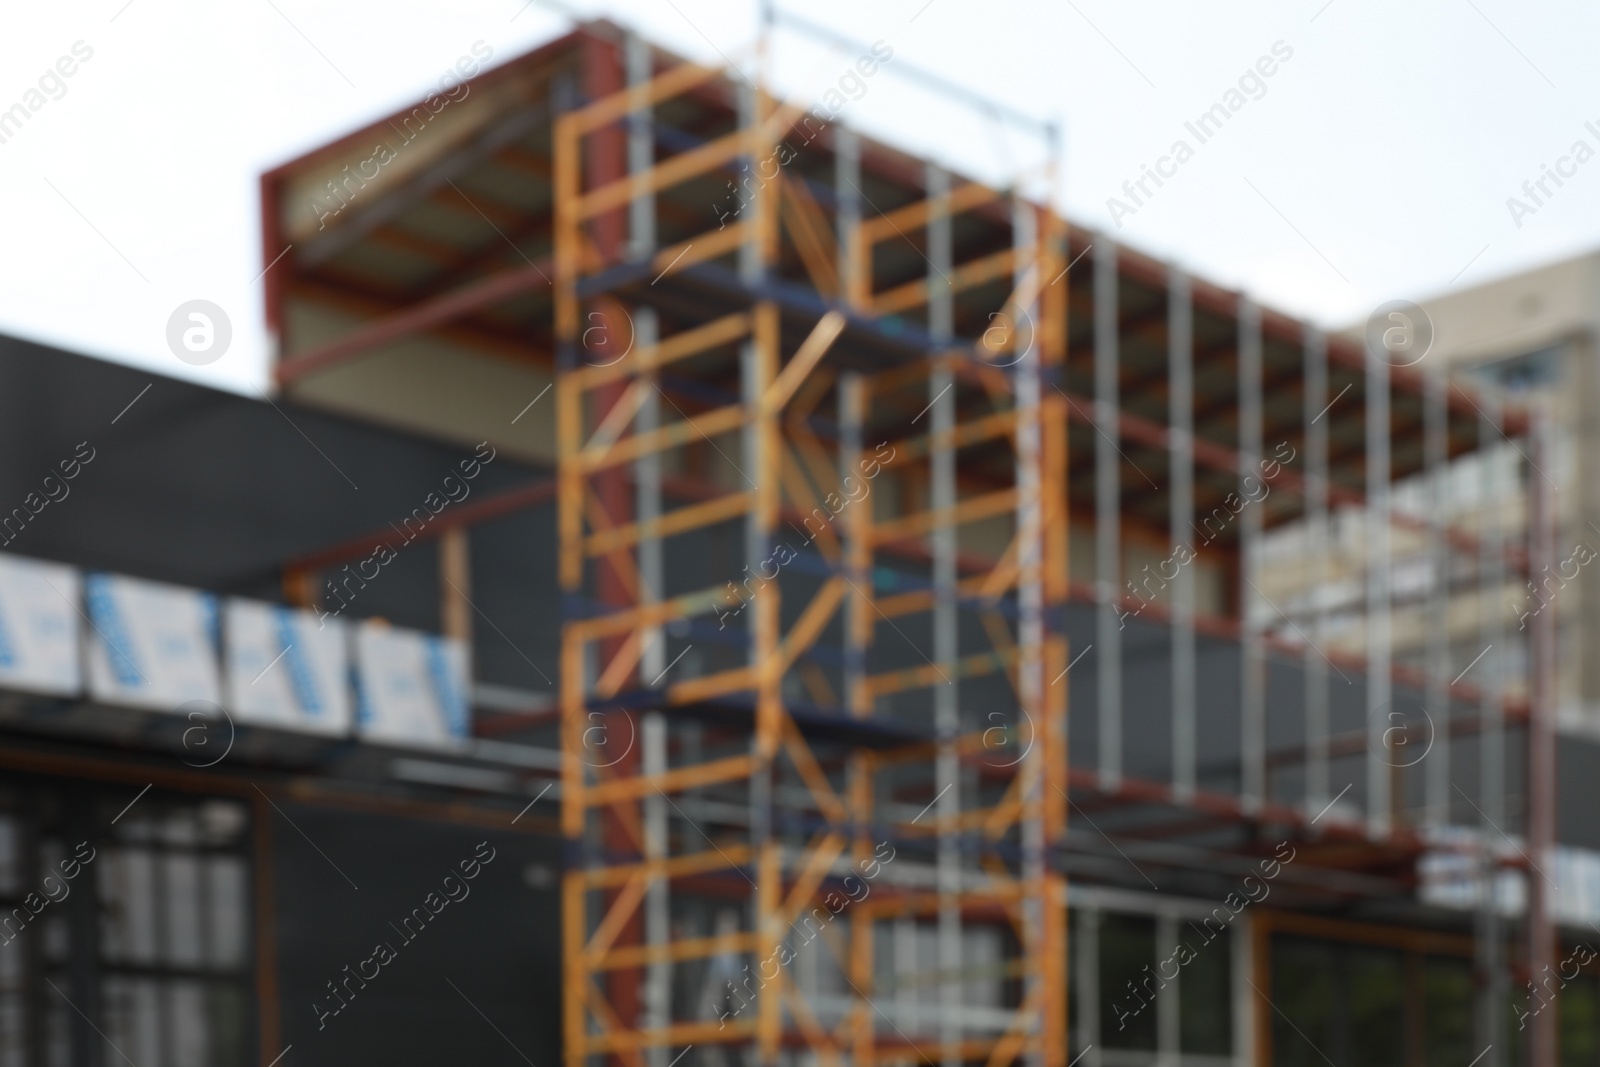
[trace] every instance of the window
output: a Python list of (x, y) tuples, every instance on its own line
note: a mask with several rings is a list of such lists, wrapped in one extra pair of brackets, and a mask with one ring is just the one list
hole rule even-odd
[(1600, 994), (1600, 980), (1588, 975), (1581, 975), (1565, 983), (1554, 1004), (1558, 1014), (1558, 1038), (1561, 1067), (1574, 1067), (1592, 1065), (1600, 1060)]
[(1475, 1053), (1471, 1046), (1474, 1039), (1473, 1001), (1474, 995), (1472, 967), (1469, 960), (1457, 958), (1429, 958), (1424, 965), (1424, 1033), (1429, 1067), (1468, 1062)]
[[(1472, 1041), (1472, 974), (1469, 961), (1451, 957), (1434, 957), (1390, 948), (1279, 934), (1271, 938), (1272, 1015), (1272, 1063), (1276, 1065), (1333, 1065), (1337, 1067), (1401, 1067), (1406, 1064), (1457, 1065), (1470, 1061), (1477, 1050), (1467, 1051)], [(1408, 1002), (1422, 1009), (1408, 1015)]]
[(1352, 947), (1345, 950), (1343, 979), (1347, 989), (1350, 1062), (1367, 1067), (1401, 1067), (1405, 1057), (1404, 981), (1402, 969), (1403, 958), (1401, 952), (1365, 947)]
[(1156, 960), (1155, 919), (1148, 916), (1108, 913), (1102, 917), (1099, 931), (1100, 1029), (1102, 1044), (1108, 1048), (1154, 1050), (1157, 1046), (1157, 1011), (1155, 1001), (1159, 991), (1154, 971)]
[(1559, 344), (1531, 352), (1489, 362), (1474, 368), (1473, 374), (1492, 386), (1514, 393), (1540, 388), (1553, 387), (1560, 383), (1563, 347)]
[(167, 795), (132, 788), (42, 782), (0, 789), (0, 1067), (83, 1062), (90, 1047), (102, 1061), (194, 1067), (232, 1067), (249, 1062), (254, 1020), (250, 924), (249, 809), (238, 801)]
[(1182, 968), (1179, 977), (1180, 1048), (1183, 1053), (1225, 1056), (1232, 1053), (1233, 1000), (1231, 932), (1226, 930), (1218, 934), (1211, 926), (1203, 929), (1211, 939), (1185, 924), (1179, 927), (1180, 940), (1193, 954)]
[(1122, 900), (1107, 899), (1105, 906), (1072, 907), (1068, 990), (1071, 1052), (1074, 1057), (1093, 1046), (1101, 1049), (1100, 1061), (1108, 1067), (1154, 1067), (1158, 1064), (1215, 1065), (1229, 1061), (1234, 1051), (1233, 931), (1202, 923), (1205, 917), (1195, 902), (1155, 909), (1154, 913), (1124, 910)]
[(1272, 1019), (1272, 1061), (1275, 1067), (1310, 1067), (1328, 1062), (1340, 1063), (1333, 1042), (1340, 1029), (1336, 1023), (1338, 1009), (1334, 971), (1335, 951), (1332, 945), (1296, 938), (1274, 937), (1271, 966), (1271, 1002), (1276, 1007)]

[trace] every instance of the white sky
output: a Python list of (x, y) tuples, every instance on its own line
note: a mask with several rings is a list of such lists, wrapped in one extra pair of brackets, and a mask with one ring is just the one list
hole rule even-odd
[[(1600, 70), (1589, 53), (1600, 32), (1600, 7), (1572, 2), (1521, 5), (1510, 0), (1145, 0), (1137, 5), (1106, 0), (899, 0), (877, 4), (790, 0), (794, 9), (855, 39), (888, 41), (896, 56), (845, 111), (846, 120), (973, 174), (1000, 179), (1029, 156), (1029, 139), (933, 101), (890, 73), (897, 64), (920, 66), (1066, 129), (1060, 200), (1077, 223), (1111, 228), (1106, 200), (1183, 137), (1196, 153), (1115, 235), (1121, 240), (1324, 325), (1346, 325), (1389, 298), (1423, 296), (1600, 247), (1600, 160), (1589, 161), (1518, 228), (1505, 202), (1583, 138), (1599, 150), (1600, 113)], [(9, 5), (0, 45), (0, 112), (16, 103), (81, 39), (94, 54), (0, 151), (0, 330), (242, 391), (266, 385), (268, 356), (262, 320), (257, 176), (264, 170), (417, 98), (479, 39), (502, 61), (563, 31), (566, 19), (527, 0), (229, 0), (83, 0), (69, 4)], [(585, 14), (606, 14), (695, 59), (745, 56), (755, 28), (754, 0), (573, 0)], [(199, 297), (220, 304), (233, 318), (233, 346), (218, 363), (196, 369), (174, 359), (165, 342), (166, 320), (177, 305)], [(779, 75), (791, 95), (815, 99), (855, 57), (806, 44), (791, 31), (778, 38)], [(1294, 54), (1205, 145), (1184, 130), (1280, 40)]]

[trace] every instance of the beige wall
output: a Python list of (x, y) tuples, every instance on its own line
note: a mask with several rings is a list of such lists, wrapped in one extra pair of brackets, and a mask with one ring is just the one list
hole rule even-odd
[[(1555, 484), (1556, 558), (1566, 559), (1579, 541), (1600, 551), (1600, 377), (1595, 340), (1600, 319), (1600, 254), (1596, 252), (1419, 301), (1434, 325), (1435, 341), (1426, 359), (1458, 376), (1527, 354), (1554, 349), (1555, 380), (1519, 398), (1545, 406), (1556, 425), (1555, 453), (1543, 467), (1543, 476)], [(1558, 669), (1559, 718), (1565, 728), (1600, 733), (1600, 657), (1593, 654), (1600, 637), (1600, 565), (1592, 564), (1552, 600), (1559, 624)], [(1517, 618), (1507, 619), (1512, 632), (1516, 632)]]
[[(515, 459), (554, 466), (555, 458), (553, 388), (523, 413), (523, 409), (551, 384), (552, 376), (547, 368), (428, 335), (419, 335), (378, 349), (297, 381), (289, 391), (296, 400), (353, 417), (468, 446), (486, 440)], [(303, 349), (345, 333), (365, 321), (351, 313), (299, 298), (288, 303), (288, 328)]]
[(1453, 368), (1537, 350), (1592, 328), (1595, 318), (1595, 296), (1600, 255), (1590, 255), (1532, 270), (1525, 273), (1456, 291), (1451, 291), (1419, 301), (1434, 323), (1435, 339), (1427, 360), (1442, 361)]

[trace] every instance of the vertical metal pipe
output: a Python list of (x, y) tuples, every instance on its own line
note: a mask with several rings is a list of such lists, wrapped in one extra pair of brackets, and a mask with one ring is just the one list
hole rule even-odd
[(1156, 995), (1157, 1063), (1176, 1064), (1180, 1061), (1181, 1027), (1181, 968), (1177, 968), (1173, 977), (1168, 979), (1161, 969), (1161, 962), (1176, 959), (1180, 936), (1177, 916), (1170, 913), (1161, 913), (1156, 916), (1155, 959), (1151, 961), (1151, 968), (1158, 978)]
[(1122, 757), (1120, 572), (1120, 471), (1117, 439), (1119, 431), (1118, 408), (1119, 313), (1118, 308), (1117, 247), (1106, 235), (1099, 236), (1094, 245), (1094, 325), (1096, 560), (1099, 773), (1101, 789), (1114, 790), (1120, 785)]
[(860, 181), (860, 148), (857, 133), (836, 122), (832, 127), (835, 158), (836, 235), (838, 266), (842, 303), (851, 304), (857, 289), (855, 249), (861, 217), (861, 209), (858, 189)]
[(1328, 362), (1327, 337), (1318, 330), (1308, 326), (1304, 337), (1306, 506), (1311, 598), (1311, 634), (1302, 655), (1305, 676), (1306, 806), (1308, 817), (1317, 818), (1330, 802), (1329, 763), (1329, 680), (1327, 663), (1321, 652), (1327, 635), (1329, 569), (1327, 563), (1329, 549), (1328, 412)]
[[(1191, 285), (1187, 274), (1174, 267), (1168, 273), (1168, 324), (1170, 496), (1170, 538), (1176, 552), (1178, 545), (1190, 545), (1189, 556), (1193, 556), (1192, 531), (1194, 509), (1193, 404), (1193, 317)], [(1180, 803), (1191, 797), (1196, 786), (1196, 647), (1194, 623), (1195, 599), (1193, 560), (1180, 566), (1172, 585), (1172, 729), (1173, 789)]]
[(1261, 612), (1255, 607), (1259, 596), (1260, 546), (1265, 488), (1262, 478), (1262, 337), (1260, 308), (1245, 296), (1240, 298), (1237, 310), (1239, 419), (1239, 493), (1241, 500), (1239, 539), (1241, 654), (1241, 801), (1248, 811), (1263, 804), (1267, 798), (1266, 763), (1265, 666)]
[[(740, 212), (741, 220), (747, 224), (746, 236), (739, 248), (738, 269), (741, 283), (750, 286), (762, 282), (766, 271), (764, 243), (762, 239), (762, 228), (758, 222), (766, 208), (765, 201), (770, 194), (757, 179), (742, 183), (748, 191), (748, 200), (743, 200)], [(736, 88), (739, 129), (747, 135), (752, 135), (761, 118), (762, 94), (755, 86), (746, 81)], [(760, 168), (761, 160), (748, 152), (740, 157), (741, 166), (747, 169), (753, 180)]]
[(1387, 834), (1391, 826), (1391, 753), (1389, 749), (1392, 704), (1390, 590), (1390, 419), (1388, 362), (1370, 349), (1366, 354), (1366, 517), (1367, 521), (1366, 582), (1367, 739), (1366, 743), (1367, 819), (1369, 833), (1375, 837)]
[[(754, 336), (740, 347), (741, 383), (745, 419), (742, 438), (742, 479), (755, 499), (746, 515), (744, 547), (749, 574), (760, 575), (770, 546), (778, 510), (781, 457), (776, 413), (768, 410), (764, 398), (779, 369), (781, 334), (778, 309), (768, 302), (757, 302), (753, 308)], [(767, 676), (756, 683), (755, 735), (752, 739), (753, 767), (749, 778), (750, 843), (757, 870), (752, 899), (758, 952), (775, 952), (785, 935), (777, 906), (782, 887), (781, 854), (773, 832), (773, 766), (782, 725), (781, 679)], [(758, 183), (745, 207), (747, 228), (739, 252), (739, 281), (748, 288), (760, 287), (768, 275), (776, 202), (772, 191)], [(762, 582), (748, 611), (749, 661), (753, 667), (778, 654), (781, 587), (777, 579)], [(737, 89), (739, 129), (747, 139), (746, 164), (758, 172), (763, 157), (774, 149), (761, 132), (769, 105), (765, 91), (747, 80)], [(757, 1000), (755, 1061), (762, 1067), (776, 1067), (780, 1052), (781, 1010), (775, 990)]]
[[(657, 962), (648, 966), (643, 993), (643, 1029), (662, 1029), (670, 1024), (671, 963)], [(671, 939), (669, 888), (666, 878), (656, 878), (647, 886), (645, 904), (645, 940), (649, 946), (664, 948)], [(665, 717), (658, 711), (642, 716), (640, 728), (641, 770), (648, 777), (667, 772), (667, 726)], [(645, 797), (643, 834), (646, 858), (666, 859), (669, 839), (667, 812), (662, 797)], [(652, 1067), (666, 1067), (669, 1049), (663, 1045), (647, 1049), (646, 1062)]]
[[(860, 719), (871, 715), (874, 701), (867, 687), (867, 657), (874, 625), (871, 600), (872, 547), (870, 541), (869, 510), (859, 507), (843, 511), (843, 572), (847, 580), (845, 599), (843, 680), (849, 714)], [(869, 1064), (875, 1013), (869, 1014), (875, 921), (857, 908), (850, 917), (850, 956), (841, 964), (855, 1000), (846, 1012), (867, 1030), (856, 1033), (856, 1064)], [(839, 464), (841, 477), (861, 471), (867, 390), (861, 374), (847, 370), (840, 375), (837, 391), (839, 438)], [(871, 771), (859, 754), (849, 757), (847, 787), (853, 803), (854, 845), (858, 853), (867, 847), (863, 820), (870, 819)]]
[[(758, 338), (743, 341), (741, 348), (743, 399), (747, 416), (741, 434), (741, 469), (746, 487), (754, 492), (762, 463), (760, 444), (761, 428), (757, 413), (761, 408)], [(760, 284), (765, 274), (762, 245), (752, 226), (740, 248), (739, 263), (740, 281), (747, 285)], [(766, 545), (760, 517), (753, 512), (747, 516), (745, 534), (745, 556), (749, 573), (756, 574), (766, 553)], [(759, 92), (746, 82), (737, 89), (739, 126), (741, 130), (750, 131), (759, 120)], [(753, 221), (761, 211), (762, 190), (752, 187), (750, 191), (751, 201), (744, 206), (746, 222)], [(756, 161), (745, 155), (742, 161), (753, 169)], [(748, 653), (756, 655), (753, 641)], [(755, 613), (751, 612), (751, 626), (754, 626)]]
[(1501, 438), (1498, 397), (1487, 390), (1480, 395), (1479, 460), (1482, 465), (1478, 515), (1480, 543), (1478, 603), (1483, 650), (1479, 673), (1480, 700), (1479, 791), (1480, 830), (1478, 843), (1480, 890), (1475, 935), (1476, 961), (1481, 980), (1478, 1012), (1479, 1044), (1489, 1048), (1484, 1067), (1501, 1067), (1506, 1061), (1503, 1048), (1504, 1016), (1508, 987), (1497, 900), (1499, 828), (1504, 818), (1504, 748), (1501, 679), (1503, 657), (1493, 650), (1504, 644), (1502, 604), (1505, 580), (1500, 509), (1507, 505), (1501, 480)]
[(1444, 370), (1436, 366), (1424, 373), (1424, 429), (1428, 492), (1428, 543), (1432, 581), (1429, 589), (1427, 612), (1427, 698), (1425, 704), (1427, 738), (1422, 741), (1430, 744), (1426, 774), (1426, 824), (1436, 827), (1448, 824), (1451, 782), (1450, 676), (1451, 554), (1445, 530), (1451, 511), (1448, 465), (1449, 458), (1447, 384)]
[[(820, 964), (825, 953), (814, 951), (802, 945), (796, 953), (795, 963), (797, 992), (809, 1004), (815, 1005), (822, 992), (821, 971)], [(802, 921), (802, 930), (806, 929)]]
[[(628, 170), (636, 181), (646, 175), (655, 163), (651, 108), (641, 93), (652, 77), (652, 48), (644, 38), (629, 32), (624, 46), (627, 83), (637, 96), (628, 115)], [(634, 462), (635, 510), (639, 523), (651, 523), (662, 513), (660, 453), (651, 452)], [(671, 964), (661, 961), (648, 966), (643, 991), (643, 1029), (659, 1029), (670, 1024)], [(635, 260), (645, 259), (656, 250), (654, 196), (641, 191), (629, 204), (629, 256)], [(663, 545), (659, 538), (642, 538), (636, 547), (640, 605), (657, 601), (664, 595)], [(669, 886), (665, 879), (655, 879), (648, 885), (644, 907), (645, 942), (652, 947), (665, 946), (671, 938)], [(667, 771), (667, 723), (660, 711), (644, 713), (640, 722), (641, 768), (647, 777)], [(646, 858), (665, 858), (668, 848), (668, 816), (665, 799), (658, 794), (643, 797), (643, 841)], [(646, 630), (641, 636), (645, 647), (638, 664), (642, 682), (648, 686), (666, 664), (663, 634), (659, 627)], [(633, 309), (634, 346), (646, 347), (657, 342), (658, 321), (652, 308)], [(635, 415), (635, 428), (642, 434), (659, 427), (659, 394), (653, 387)], [(646, 1050), (648, 1067), (667, 1067), (669, 1049), (663, 1046)]]
[[(588, 896), (582, 871), (591, 864), (593, 855), (581, 737), (589, 673), (585, 664), (589, 643), (576, 637), (568, 625), (566, 606), (584, 587), (582, 499), (586, 483), (575, 462), (583, 441), (585, 398), (572, 378), (561, 372), (556, 379), (556, 437), (559, 460), (558, 527), (560, 544), (559, 575), (564, 609), (559, 682), (562, 714), (561, 822), (565, 848), (575, 856), (562, 878), (562, 978), (565, 989), (585, 988), (590, 973), (581, 953), (588, 936)], [(559, 124), (553, 143), (555, 282), (553, 288), (555, 337), (559, 370), (566, 372), (577, 364), (580, 305), (577, 298), (579, 229), (573, 206), (580, 192), (584, 153), (576, 139)], [(569, 994), (562, 1001), (563, 1067), (584, 1067), (588, 1034), (584, 1002)], [(556, 80), (553, 105), (559, 112), (575, 93), (571, 77)]]
[[(849, 609), (845, 616), (844, 684), (847, 704), (853, 716), (863, 717), (871, 713), (871, 699), (866, 693), (866, 651), (871, 639), (872, 620), (866, 599), (870, 589), (871, 549), (859, 535), (859, 516), (853, 511), (845, 511), (842, 535), (845, 573), (848, 579), (846, 598)], [(838, 388), (839, 462), (841, 477), (859, 472), (863, 449), (863, 430), (866, 404), (864, 383), (859, 372), (847, 371), (840, 375)]]
[[(866, 654), (872, 623), (867, 611), (863, 583), (869, 580), (871, 549), (857, 536), (859, 516), (852, 514), (846, 517), (843, 531), (845, 570), (851, 584), (846, 596), (844, 686), (847, 705), (854, 716), (870, 714), (870, 699), (865, 696)], [(847, 297), (854, 292), (855, 259), (851, 252), (857, 239), (861, 218), (859, 195), (860, 167), (859, 140), (855, 132), (836, 122), (832, 127), (835, 156), (835, 184), (838, 263), (841, 290)], [(858, 471), (863, 447), (863, 426), (865, 419), (865, 395), (863, 381), (857, 372), (844, 372), (840, 377), (837, 390), (840, 478)]]
[[(654, 161), (654, 146), (652, 110), (642, 92), (653, 75), (652, 49), (648, 42), (637, 34), (629, 33), (626, 38), (625, 51), (626, 74), (629, 88), (638, 94), (629, 113), (627, 144), (629, 172), (637, 181), (652, 168)], [(656, 251), (655, 197), (641, 189), (631, 200), (629, 214), (630, 258), (637, 260), (646, 258)]]
[[(872, 546), (865, 534), (870, 514), (857, 509), (847, 516), (842, 533), (844, 573), (848, 579), (844, 617), (845, 645), (843, 676), (846, 706), (854, 717), (870, 716), (873, 702), (866, 686), (867, 658), (874, 623), (870, 612)], [(835, 158), (836, 239), (842, 305), (855, 306), (859, 290), (856, 250), (860, 226), (860, 149), (857, 134), (837, 122), (831, 125)], [(837, 389), (840, 478), (860, 470), (866, 405), (864, 381), (856, 371), (842, 372)], [(851, 920), (851, 958), (845, 969), (846, 977), (865, 978), (863, 952), (870, 952), (872, 933), (870, 921), (857, 914)], [(860, 758), (851, 758), (848, 772), (850, 793), (857, 798), (872, 791), (868, 769)], [(856, 1041), (859, 1050), (873, 1040), (870, 1034), (861, 1034)], [(858, 1002), (851, 1013), (860, 1019), (861, 1006)], [(858, 849), (865, 842), (858, 830), (856, 841)]]
[[(662, 512), (662, 478), (660, 453), (652, 453), (635, 461), (636, 512), (641, 523), (653, 522)], [(672, 964), (660, 961), (649, 966), (644, 989), (645, 1028), (661, 1028), (669, 1025)], [(659, 537), (642, 539), (638, 546), (639, 603), (658, 602), (665, 593), (663, 543)], [(668, 728), (664, 714), (651, 710), (642, 716), (640, 731), (642, 771), (649, 776), (667, 771)], [(669, 881), (655, 878), (648, 887), (644, 910), (646, 943), (662, 947), (671, 940)], [(665, 796), (652, 792), (643, 798), (645, 856), (664, 859), (668, 853), (669, 813)], [(643, 632), (644, 648), (639, 661), (640, 683), (654, 687), (667, 666), (665, 636), (659, 626)], [(660, 425), (660, 394), (653, 387), (634, 417), (638, 433), (649, 433)], [(654, 309), (634, 309), (636, 346), (655, 345), (657, 338), (657, 319)], [(646, 1054), (649, 1067), (667, 1067), (668, 1047), (651, 1047)], [(653, 382), (654, 372), (647, 372)]]
[[(647, 40), (631, 32), (625, 39), (626, 76), (631, 91), (639, 94), (628, 116), (628, 163), (630, 175), (638, 182), (650, 171), (654, 162), (652, 111), (641, 92), (652, 77), (652, 49)], [(653, 452), (634, 461), (637, 520), (646, 524), (658, 518), (661, 510), (661, 462), (659, 453)], [(629, 245), (632, 259), (645, 259), (656, 251), (654, 196), (643, 191), (631, 199), (629, 207)], [(659, 538), (641, 539), (637, 550), (641, 603), (655, 602), (662, 594), (662, 545)], [(647, 347), (656, 343), (658, 328), (655, 309), (641, 307), (631, 310), (634, 347)], [(646, 681), (654, 677), (665, 663), (659, 628), (644, 633), (645, 648), (640, 660), (640, 670)], [(659, 427), (659, 392), (651, 389), (634, 419), (637, 431), (646, 433)]]
[(917, 945), (917, 924), (913, 916), (901, 915), (894, 919), (892, 925), (892, 961), (895, 980), (892, 1007), (896, 1027), (908, 1035), (917, 1033), (920, 1027)]
[[(662, 510), (662, 473), (660, 452), (652, 452), (634, 461), (635, 505), (639, 523), (650, 523), (659, 518)], [(658, 536), (639, 540), (637, 552), (640, 604), (658, 602), (664, 594), (664, 567), (663, 542)], [(639, 664), (641, 680), (649, 685), (666, 666), (665, 646), (661, 627), (649, 627), (642, 634), (644, 645)], [(652, 369), (642, 375), (652, 386), (641, 402), (634, 420), (636, 431), (641, 434), (654, 431), (660, 427), (660, 392), (653, 386), (657, 375)], [(646, 347), (656, 344), (659, 330), (657, 314), (652, 308), (637, 308), (632, 312), (635, 346)]]
[[(935, 772), (940, 827), (937, 856), (938, 912), (938, 949), (941, 1061), (945, 1067), (961, 1067), (961, 985), (952, 977), (960, 972), (962, 931), (959, 902), (961, 856), (956, 826), (961, 806), (960, 760), (956, 745), (960, 731), (959, 688), (955, 683), (934, 687), (934, 724), (939, 743)], [(927, 167), (927, 192), (931, 207), (928, 224), (929, 332), (937, 343), (948, 343), (953, 337), (953, 295), (947, 282), (953, 259), (953, 236), (947, 200), (950, 186), (949, 174), (936, 166)], [(947, 515), (956, 505), (956, 456), (949, 439), (956, 422), (955, 378), (948, 361), (937, 358), (930, 376), (930, 502), (933, 512)], [(959, 657), (958, 605), (956, 600), (958, 533), (956, 526), (944, 522), (931, 532), (932, 574), (936, 599), (933, 616), (934, 661), (953, 664)]]
[[(1553, 601), (1533, 618), (1529, 640), (1530, 703), (1528, 725), (1527, 832), (1535, 870), (1525, 873), (1528, 899), (1528, 960), (1531, 979), (1537, 985), (1552, 977), (1556, 942), (1550, 885), (1542, 872), (1554, 870), (1555, 790), (1556, 767), (1554, 725), (1556, 690), (1557, 604)], [(1550, 422), (1547, 410), (1541, 405), (1532, 410), (1529, 469), (1527, 475), (1529, 510), (1528, 563), (1537, 581), (1556, 569), (1552, 488), (1545, 478), (1551, 465)], [(1532, 1018), (1528, 1062), (1539, 1067), (1557, 1064), (1556, 1011), (1540, 1011)]]
[(1266, 1048), (1261, 1037), (1270, 1034), (1270, 1027), (1262, 1027), (1262, 1013), (1270, 1010), (1262, 1003), (1271, 996), (1270, 954), (1258, 950), (1266, 936), (1256, 928), (1254, 915), (1247, 909), (1232, 925), (1228, 934), (1231, 970), (1235, 1064), (1239, 1067), (1265, 1066), (1271, 1058), (1261, 1054)]
[(953, 334), (953, 298), (948, 276), (953, 266), (953, 236), (948, 204), (950, 189), (950, 176), (943, 168), (930, 165), (925, 170), (926, 192), (930, 207), (927, 226), (928, 266), (928, 331), (936, 342), (949, 342)]
[[(1027, 720), (1036, 726), (1044, 721), (1044, 513), (1041, 361), (1032, 324), (1040, 322), (1036, 284), (1035, 295), (1018, 307), (1017, 351), (1021, 353), (1012, 369), (1016, 423), (1016, 462), (1018, 565), (1018, 695)], [(1019, 793), (1023, 930), (1028, 941), (1025, 957), (1030, 963), (1023, 984), (1024, 999), (1042, 1002), (1045, 969), (1040, 960), (1047, 940), (1045, 909), (1057, 906), (1048, 891), (1044, 829), (1044, 746), (1030, 743), (1021, 758)], [(1015, 262), (1014, 291), (1027, 290), (1029, 277), (1038, 270), (1040, 233), (1035, 207), (1016, 197), (1011, 205)], [(1045, 1067), (1043, 1011), (1030, 1014), (1027, 1031), (1033, 1046), (1022, 1060), (1029, 1067)]]
[(1099, 1022), (1100, 1018), (1099, 938), (1100, 912), (1093, 906), (1080, 906), (1076, 911), (1076, 921), (1073, 933), (1077, 940), (1076, 968), (1073, 978), (1077, 991), (1077, 1011), (1076, 1044), (1084, 1067), (1101, 1067)]

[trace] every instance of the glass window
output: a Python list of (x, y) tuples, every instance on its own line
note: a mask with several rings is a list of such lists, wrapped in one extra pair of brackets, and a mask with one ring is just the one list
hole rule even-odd
[[(240, 1067), (249, 1060), (254, 1023), (250, 923), (249, 807), (241, 803), (90, 783), (41, 780), (0, 790), (0, 1067), (68, 1064), (74, 1045), (108, 1040), (135, 1063), (190, 1067)], [(34, 911), (22, 904), (32, 894)]]
[(1558, 1040), (1561, 1067), (1590, 1067), (1600, 1061), (1600, 980), (1588, 975), (1579, 975), (1567, 983), (1560, 991), (1555, 1005), (1558, 1015)]
[(1100, 1033), (1102, 1046), (1117, 1049), (1154, 1050), (1157, 1046), (1157, 1012), (1155, 998), (1159, 982), (1154, 972), (1156, 933), (1155, 921), (1152, 917), (1107, 913), (1102, 916), (1098, 938), (1099, 958)]
[(1331, 1057), (1335, 1025), (1335, 997), (1334, 952), (1328, 944), (1291, 937), (1275, 937), (1272, 942), (1271, 999), (1277, 1010), (1271, 1013), (1273, 1064), (1277, 1067), (1324, 1067)]
[(1180, 1048), (1182, 1052), (1226, 1056), (1232, 1053), (1233, 999), (1231, 947), (1231, 932), (1224, 930), (1220, 935), (1208, 928), (1213, 940), (1207, 941), (1190, 926), (1179, 926), (1179, 941), (1193, 954), (1184, 953), (1178, 959), (1189, 958), (1179, 973)]
[(165, 855), (161, 866), (163, 915), (162, 922), (168, 941), (165, 959), (176, 966), (191, 968), (201, 965), (204, 912), (200, 890), (200, 873), (201, 859), (193, 854), (178, 853)]
[(1425, 1047), (1426, 1063), (1462, 1063), (1472, 1057), (1459, 1058), (1460, 975), (1448, 966), (1429, 967), (1434, 961), (1412, 958), (1421, 967), (1410, 972), (1425, 1015), (1412, 1021), (1425, 1029), (1408, 1033), (1406, 1008), (1408, 988), (1407, 956), (1399, 950), (1282, 935), (1272, 938), (1272, 1035), (1274, 1064), (1311, 1067), (1318, 1064), (1340, 1067), (1398, 1067), (1408, 1063), (1407, 1048), (1420, 1044)]
[(1474, 1053), (1471, 1046), (1474, 1036), (1472, 967), (1468, 960), (1453, 958), (1429, 958), (1424, 965), (1424, 1043), (1429, 1067), (1441, 1067), (1468, 1062)]
[(247, 863), (242, 857), (221, 855), (210, 858), (207, 869), (209, 884), (206, 895), (209, 902), (209, 965), (219, 968), (239, 968), (247, 962), (249, 949), (249, 893)]
[(1069, 909), (1067, 916), (1068, 930), (1067, 988), (1068, 992), (1067, 1006), (1069, 1057), (1076, 1057), (1082, 1050), (1081, 995), (1079, 979), (1083, 946), (1082, 927), (1078, 912)]
[(1399, 952), (1365, 947), (1346, 947), (1344, 984), (1348, 999), (1348, 1032), (1349, 1062), (1367, 1067), (1399, 1067), (1404, 1061), (1404, 985), (1403, 958)]
[(157, 923), (156, 855), (152, 852), (137, 848), (106, 849), (107, 855), (96, 857), (102, 900), (102, 951), (109, 960), (131, 963), (154, 963), (158, 956), (156, 943)]
[(1476, 368), (1474, 373), (1492, 386), (1513, 393), (1524, 392), (1531, 389), (1552, 387), (1559, 384), (1561, 377), (1563, 348), (1560, 344), (1542, 349), (1486, 363)]

